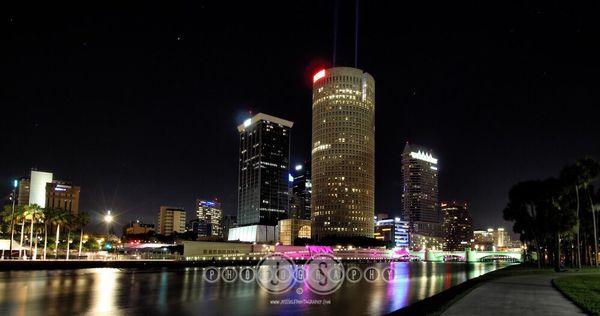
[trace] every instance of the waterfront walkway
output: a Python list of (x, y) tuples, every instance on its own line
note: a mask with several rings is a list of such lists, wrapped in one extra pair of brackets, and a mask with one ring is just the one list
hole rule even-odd
[(447, 309), (442, 315), (567, 315), (586, 315), (582, 310), (566, 298), (556, 289), (551, 284), (552, 279), (558, 276), (554, 274), (535, 274), (519, 276), (505, 277), (489, 281), (475, 289)]

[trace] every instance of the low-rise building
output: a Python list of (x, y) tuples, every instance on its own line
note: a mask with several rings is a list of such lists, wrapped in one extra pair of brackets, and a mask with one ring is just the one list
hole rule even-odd
[(409, 231), (410, 227), (408, 221), (403, 221), (398, 217), (394, 218), (390, 218), (380, 219), (376, 221), (374, 231), (374, 235), (375, 239), (380, 240), (387, 242), (392, 242), (396, 247), (400, 247), (404, 248), (409, 247)]
[(426, 249), (433, 250), (442, 250), (443, 248), (444, 241), (443, 237), (434, 237), (418, 234), (410, 234), (410, 249), (417, 251)]
[(144, 223), (140, 220), (138, 219), (139, 220), (131, 221), (124, 229), (124, 234), (129, 235), (146, 234), (150, 232), (155, 230), (155, 226), (154, 224), (150, 224)]
[(157, 221), (157, 233), (167, 236), (176, 233), (185, 233), (186, 229), (186, 212), (184, 208), (165, 206), (161, 206), (158, 214)]
[(280, 244), (285, 245), (294, 245), (296, 238), (311, 239), (311, 220), (306, 220), (294, 218), (290, 219), (280, 220), (278, 225), (279, 229), (279, 240)]
[(45, 204), (47, 208), (60, 209), (67, 211), (72, 215), (77, 215), (79, 212), (79, 201), (80, 187), (65, 181), (55, 180), (49, 183), (46, 183), (45, 189), (46, 193), (46, 202)]
[(496, 228), (498, 229), (489, 228), (486, 230), (474, 230), (473, 244), (472, 249), (476, 250), (480, 250), (491, 251), (510, 248), (512, 244), (509, 233), (502, 227)]
[(279, 232), (276, 226), (262, 225), (250, 225), (246, 226), (231, 228), (228, 235), (228, 241), (248, 242), (265, 243), (276, 243), (279, 239), (278, 232)]

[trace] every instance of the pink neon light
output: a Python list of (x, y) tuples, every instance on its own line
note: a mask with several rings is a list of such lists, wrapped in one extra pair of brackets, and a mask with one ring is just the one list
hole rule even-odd
[(400, 249), (395, 251), (395, 254), (402, 256), (408, 256), (409, 254), (409, 253), (406, 249), (402, 248)]
[(321, 79), (325, 77), (326, 74), (325, 69), (322, 69), (313, 76), (313, 83), (314, 83)]
[(318, 253), (326, 253), (333, 254), (333, 248), (332, 250), (331, 246), (306, 246), (306, 247), (309, 251), (311, 254)]

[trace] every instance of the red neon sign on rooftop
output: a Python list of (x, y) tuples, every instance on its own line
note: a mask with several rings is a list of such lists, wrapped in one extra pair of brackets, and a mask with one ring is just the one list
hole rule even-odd
[(322, 69), (313, 76), (313, 83), (314, 83), (321, 79), (325, 77), (326, 74), (325, 69)]

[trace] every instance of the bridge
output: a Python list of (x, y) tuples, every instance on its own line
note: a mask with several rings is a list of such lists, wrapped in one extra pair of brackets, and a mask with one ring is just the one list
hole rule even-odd
[(500, 251), (477, 251), (473, 250), (457, 251), (426, 250), (425, 250), (423, 251), (409, 251), (409, 255), (417, 257), (424, 261), (434, 262), (453, 261), (479, 262), (484, 261), (493, 261), (497, 260), (521, 262), (522, 260), (522, 252)]

